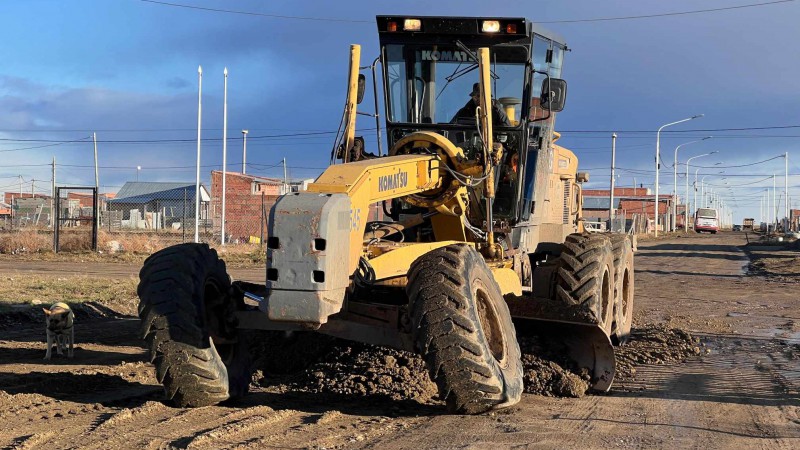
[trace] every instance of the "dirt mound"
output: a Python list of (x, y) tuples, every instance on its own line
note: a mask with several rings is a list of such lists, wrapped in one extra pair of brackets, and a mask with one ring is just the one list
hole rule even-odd
[[(49, 308), (51, 303), (40, 303), (35, 305), (23, 304), (12, 305), (0, 313), (0, 330), (14, 327), (21, 324), (39, 323), (44, 324), (44, 314), (41, 308)], [(128, 309), (136, 309), (134, 308), (124, 308), (114, 304), (114, 308), (94, 301), (88, 301), (80, 303), (68, 303), (74, 314), (76, 321), (81, 322), (102, 318), (125, 318), (130, 317)]]
[(648, 364), (661, 364), (682, 361), (689, 357), (702, 354), (704, 345), (699, 338), (692, 337), (688, 332), (680, 329), (671, 329), (657, 324), (647, 324), (641, 327), (633, 328), (630, 340), (626, 345), (615, 349), (617, 378), (630, 378), (634, 376), (636, 371), (636, 366)]
[[(413, 400), (420, 403), (432, 403), (437, 401), (437, 387), (429, 378), (424, 361), (415, 354), (342, 340), (315, 333), (294, 333), (290, 335), (277, 332), (259, 334), (254, 341), (261, 356), (254, 382), (280, 392), (292, 391), (367, 396), (383, 396), (396, 400)], [(567, 356), (567, 351), (563, 344), (533, 335), (520, 335), (519, 339), (522, 352), (523, 374), (526, 393), (556, 397), (581, 397), (587, 393), (590, 377), (586, 369), (577, 367)], [(632, 378), (638, 365), (679, 361), (701, 353), (702, 344), (685, 331), (651, 324), (633, 330), (630, 343), (616, 349), (617, 377)]]
[(535, 335), (519, 335), (519, 341), (522, 354), (524, 389), (526, 393), (557, 397), (582, 397), (589, 388), (589, 375), (587, 370), (579, 368), (567, 357), (567, 349), (563, 344), (549, 339), (544, 339)]
[(422, 403), (429, 403), (437, 393), (437, 387), (429, 378), (424, 361), (415, 354), (337, 339), (314, 333), (297, 333), (288, 338), (274, 333), (261, 343), (270, 349), (258, 364), (262, 369), (257, 376), (259, 384), (279, 389), (305, 392), (368, 396), (383, 396), (396, 400), (410, 399)]

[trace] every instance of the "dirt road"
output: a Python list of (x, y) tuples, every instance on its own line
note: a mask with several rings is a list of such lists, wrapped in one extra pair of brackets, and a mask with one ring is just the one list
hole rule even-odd
[[(252, 394), (234, 404), (194, 409), (176, 409), (160, 402), (161, 394), (136, 335), (138, 321), (124, 317), (87, 317), (78, 323), (76, 359), (57, 358), (43, 365), (43, 326), (26, 322), (0, 332), (0, 447), (21, 448), (381, 448), (495, 448), (518, 447), (553, 448), (797, 448), (800, 444), (800, 307), (797, 278), (774, 278), (747, 275), (748, 256), (738, 248), (744, 243), (743, 235), (721, 234), (641, 243), (636, 258), (636, 328), (655, 321), (693, 332), (709, 350), (680, 363), (638, 365), (635, 376), (616, 383), (610, 394), (577, 398), (553, 398), (526, 394), (519, 406), (484, 416), (447, 416), (438, 402), (397, 401), (384, 395), (340, 394), (311, 394), (283, 385), (253, 384)], [(44, 262), (36, 270), (70, 270)], [(0, 273), (8, 273), (9, 267), (2, 265)]]

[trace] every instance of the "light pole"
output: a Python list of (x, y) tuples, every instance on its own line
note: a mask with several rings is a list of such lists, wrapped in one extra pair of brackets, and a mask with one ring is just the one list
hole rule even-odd
[(663, 125), (657, 130), (657, 140), (655, 160), (656, 171), (655, 184), (655, 206), (654, 210), (655, 222), (654, 235), (658, 237), (658, 230), (659, 222), (658, 218), (659, 212), (659, 180), (660, 158), (660, 133), (664, 128), (704, 116), (701, 114)]
[(223, 72), (224, 78), (223, 112), (223, 152), (222, 175), (221, 215), (221, 245), (226, 246), (226, 182), (227, 160), (227, 94), (228, 74), (227, 67), (225, 67)]
[[(686, 171), (685, 190), (686, 194), (685, 201), (688, 204), (689, 194), (689, 184), (688, 182), (690, 162), (693, 159), (714, 154), (719, 152), (717, 151), (712, 151), (712, 152), (691, 157), (687, 159), (686, 164)], [(686, 235), (688, 233), (689, 211), (688, 206), (685, 208), (684, 223), (684, 229)], [(677, 147), (676, 149), (676, 164), (677, 162)], [(677, 214), (677, 208), (674, 213)]]
[(784, 228), (784, 232), (788, 232), (790, 227), (790, 222), (791, 220), (789, 203), (788, 182), (788, 152), (785, 152), (784, 156), (785, 162), (784, 190), (784, 196), (786, 224)]
[[(672, 231), (676, 231), (677, 220), (677, 177), (678, 155), (678, 150), (683, 146), (703, 141), (712, 138), (712, 136), (708, 136), (698, 140), (690, 141), (676, 146), (674, 153), (673, 174), (674, 178), (673, 187), (673, 195), (676, 199), (673, 203), (673, 210)], [(686, 198), (685, 201), (688, 202), (688, 161), (687, 164)], [(684, 224), (684, 229), (686, 229), (686, 224)]]
[(242, 175), (246, 174), (246, 145), (247, 135), (249, 131), (245, 129), (242, 130), (243, 138), (243, 150), (242, 171)]
[(139, 180), (139, 173), (141, 169), (141, 166), (137, 166), (136, 179), (137, 183)]

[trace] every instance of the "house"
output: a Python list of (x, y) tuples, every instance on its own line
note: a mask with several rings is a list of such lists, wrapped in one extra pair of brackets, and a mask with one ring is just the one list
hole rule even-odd
[[(640, 225), (646, 221), (654, 219), (655, 207), (655, 197), (648, 188), (614, 188), (614, 203), (615, 217), (619, 218), (623, 217), (629, 226), (633, 220), (637, 220)], [(583, 217), (588, 221), (608, 222), (609, 217), (609, 189), (584, 189), (583, 194)], [(660, 194), (658, 203), (659, 223), (662, 228), (671, 215), (673, 202), (676, 200), (672, 194)], [(677, 204), (677, 226), (683, 226), (685, 205)]]
[[(304, 180), (300, 181), (292, 180), (285, 183), (283, 179), (256, 176), (234, 172), (225, 172), (226, 198), (226, 221), (225, 232), (228, 237), (228, 242), (258, 242), (266, 234), (269, 211), (279, 196), (292, 192), (303, 191), (311, 180)], [(222, 213), (222, 171), (211, 171), (211, 193), (212, 197), (211, 212), (215, 233), (221, 233)]]
[(11, 217), (11, 205), (4, 202), (0, 201), (0, 222), (1, 220), (4, 224), (4, 221), (10, 219)]
[[(115, 198), (107, 200), (108, 210), (112, 222), (119, 221), (119, 225), (123, 228), (143, 228), (160, 229), (169, 227), (175, 229), (179, 229), (183, 226), (193, 226), (195, 211), (195, 183), (179, 182), (126, 182), (116, 194)], [(205, 187), (200, 185), (200, 216), (201, 223), (208, 220), (208, 207), (211, 201), (211, 197)]]

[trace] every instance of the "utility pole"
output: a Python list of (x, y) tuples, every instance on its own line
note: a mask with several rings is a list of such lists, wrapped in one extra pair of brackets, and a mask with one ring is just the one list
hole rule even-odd
[(224, 94), (223, 117), (223, 154), (222, 177), (221, 223), (221, 245), (225, 247), (226, 239), (226, 232), (225, 228), (226, 220), (226, 182), (227, 160), (227, 86), (228, 72), (226, 67), (224, 70)]
[(287, 194), (289, 190), (289, 186), (288, 182), (287, 173), (286, 159), (284, 156), (283, 161), (284, 182), (284, 194)]
[(772, 222), (774, 227), (773, 230), (775, 232), (777, 232), (777, 210), (778, 212), (776, 197), (776, 184), (775, 173), (772, 177), (773, 179), (773, 191), (772, 208), (773, 220), (770, 221)]
[(195, 222), (195, 229), (194, 242), (199, 244), (199, 220), (200, 198), (200, 171), (201, 149), (201, 138), (202, 96), (202, 67), (198, 65), (198, 107), (197, 130), (197, 145), (196, 168), (196, 179), (195, 202), (195, 212), (194, 216)]
[(23, 179), (22, 175), (19, 175), (19, 190), (20, 198), (22, 198), (23, 192)]
[(32, 198), (35, 198), (35, 179), (32, 179), (31, 184), (32, 182), (31, 191)]
[(617, 134), (613, 132), (612, 137), (611, 166), (610, 194), (609, 213), (609, 228), (613, 233), (614, 209), (614, 199), (615, 177), (615, 165), (616, 143)]
[(50, 222), (50, 226), (53, 227), (55, 226), (54, 220), (55, 208), (57, 207), (55, 198), (56, 192), (56, 161), (53, 155), (52, 164), (51, 187), (52, 192), (51, 193), (51, 199)]
[(790, 214), (790, 209), (788, 189), (788, 152), (785, 152), (784, 157), (785, 161), (784, 194), (786, 224), (784, 232), (789, 232), (789, 223), (791, 219)]
[(99, 193), (99, 180), (98, 161), (97, 142), (96, 137), (96, 133), (93, 132), (94, 155), (94, 159), (95, 181), (95, 188), (98, 189), (98, 195)]
[(242, 170), (242, 174), (246, 174), (246, 145), (247, 135), (249, 131), (245, 129), (242, 130), (243, 138), (243, 149)]

